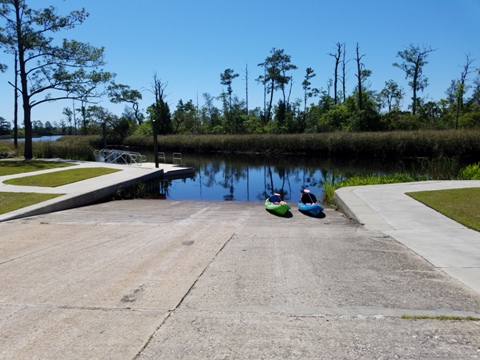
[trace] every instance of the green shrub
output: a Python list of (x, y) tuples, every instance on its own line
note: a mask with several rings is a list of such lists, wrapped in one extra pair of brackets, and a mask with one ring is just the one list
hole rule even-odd
[(480, 163), (475, 163), (477, 164), (472, 164), (467, 166), (461, 170), (459, 175), (459, 179), (464, 180), (480, 180)]

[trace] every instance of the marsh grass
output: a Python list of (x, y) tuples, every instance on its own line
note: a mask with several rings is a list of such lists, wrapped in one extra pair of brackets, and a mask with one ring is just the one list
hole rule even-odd
[[(93, 153), (95, 149), (99, 149), (103, 147), (102, 136), (90, 135), (88, 136), (64, 136), (55, 141), (34, 141), (32, 144), (34, 158), (58, 158), (74, 160), (92, 161), (96, 160)], [(18, 149), (14, 148), (13, 141), (0, 141), (0, 158), (23, 157), (24, 145), (24, 141), (18, 141)]]
[[(372, 132), (357, 133), (349, 132), (316, 133), (312, 134), (256, 134), (234, 135), (167, 135), (158, 137), (160, 151), (207, 152), (232, 153), (298, 154), (303, 154), (313, 156), (385, 159), (391, 160), (396, 159), (425, 157), (426, 158), (462, 158), (480, 155), (480, 130), (423, 130), (419, 131)], [(133, 148), (153, 148), (153, 137), (144, 135), (134, 135), (125, 139), (123, 145)]]
[(101, 136), (65, 136), (55, 141), (39, 141), (33, 143), (33, 154), (35, 158), (58, 158), (74, 160), (91, 161), (95, 160), (94, 153), (93, 155), (95, 149), (99, 149), (103, 147)]
[[(196, 135), (195, 134), (167, 135), (158, 136), (159, 151), (195, 153), (234, 153), (291, 154), (312, 156), (383, 160), (390, 161), (408, 158), (432, 158), (468, 159), (472, 161), (480, 161), (480, 130), (422, 130), (420, 131), (367, 132), (358, 133), (352, 132), (338, 132), (291, 134)], [(55, 141), (41, 141), (33, 143), (33, 152), (35, 158), (57, 158), (94, 161), (93, 151), (104, 147), (102, 136), (94, 136), (65, 136)], [(123, 142), (107, 139), (109, 147), (139, 149), (153, 150), (153, 136), (136, 134), (126, 138)], [(23, 143), (19, 143), (18, 156), (23, 156)], [(5, 154), (14, 151), (5, 144), (3, 150)]]
[(59, 196), (61, 196), (64, 194), (56, 194), (34, 193), (16, 193), (0, 192), (0, 214), (8, 213), (9, 212), (41, 202), (46, 201)]
[(23, 186), (55, 187), (61, 186), (91, 178), (113, 173), (122, 170), (116, 169), (104, 168), (98, 167), (100, 168), (80, 168), (60, 171), (11, 179), (3, 181), (5, 184)]
[(461, 189), (455, 189), (406, 193), (408, 195), (426, 205), (448, 217), (468, 227), (477, 231), (480, 231), (480, 212), (477, 210), (480, 209), (480, 188), (463, 188)]

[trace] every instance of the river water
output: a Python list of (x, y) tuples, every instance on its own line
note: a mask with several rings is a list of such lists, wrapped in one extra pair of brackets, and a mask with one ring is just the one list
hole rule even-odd
[[(159, 192), (171, 200), (202, 200), (264, 202), (266, 197), (276, 192), (280, 193), (286, 201), (297, 202), (302, 188), (309, 188), (320, 200), (323, 195), (323, 180), (328, 179), (336, 180), (360, 174), (385, 173), (391, 173), (401, 170), (399, 164), (392, 165), (378, 164), (371, 162), (361, 162), (353, 160), (333, 160), (321, 158), (295, 157), (290, 156), (278, 157), (269, 157), (261, 155), (238, 156), (240, 155), (182, 154), (182, 163), (195, 169), (195, 175), (191, 178), (173, 180), (161, 182)], [(166, 154), (166, 163), (173, 163), (172, 154)], [(147, 154), (147, 161), (154, 162), (153, 154)]]

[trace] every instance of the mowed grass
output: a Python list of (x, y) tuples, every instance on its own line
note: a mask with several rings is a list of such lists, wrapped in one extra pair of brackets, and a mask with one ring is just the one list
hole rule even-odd
[(56, 168), (70, 167), (74, 165), (67, 163), (63, 162), (43, 161), (39, 161), (31, 160), (33, 161), (17, 160), (2, 160), (0, 163), (0, 176), (12, 175), (22, 173), (31, 172)]
[(463, 189), (455, 189), (431, 191), (427, 191), (407, 193), (408, 195), (448, 217), (466, 226), (480, 232), (480, 188), (465, 188)]
[[(97, 167), (99, 168), (79, 168), (64, 170), (43, 174), (28, 176), (15, 179), (5, 180), (4, 183), (12, 185), (27, 186), (55, 187), (72, 183), (95, 177), (113, 173), (122, 170)], [(0, 192), (0, 215), (9, 212), (38, 203), (63, 195), (64, 194), (26, 193), (18, 193)], [(0, 161), (0, 176), (57, 168), (62, 168), (68, 166), (72, 164), (57, 162), (30, 161)]]
[(119, 169), (114, 169), (99, 167), (94, 168), (77, 168), (75, 169), (58, 171), (50, 173), (28, 176), (6, 180), (3, 182), (10, 185), (27, 186), (52, 187), (56, 187), (100, 176), (109, 174), (120, 171)]
[(61, 196), (64, 194), (55, 194), (33, 193), (18, 193), (0, 192), (0, 214), (8, 213), (9, 212), (41, 202), (46, 201), (59, 196)]

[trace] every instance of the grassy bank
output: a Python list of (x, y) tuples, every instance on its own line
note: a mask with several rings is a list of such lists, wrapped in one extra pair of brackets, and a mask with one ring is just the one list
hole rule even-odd
[(410, 174), (406, 173), (399, 173), (388, 175), (368, 175), (362, 176), (358, 175), (347, 178), (342, 178), (336, 179), (328, 178), (323, 182), (324, 194), (323, 203), (330, 205), (334, 204), (334, 191), (342, 187), (387, 184), (429, 180), (433, 179), (438, 180), (480, 180), (480, 163), (471, 164), (461, 168), (457, 165), (444, 165), (449, 161), (442, 158), (429, 162), (429, 167), (422, 172)]

